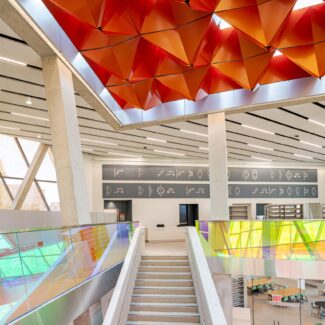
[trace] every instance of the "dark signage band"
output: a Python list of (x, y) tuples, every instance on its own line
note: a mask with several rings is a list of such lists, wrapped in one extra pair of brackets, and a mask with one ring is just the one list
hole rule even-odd
[(165, 184), (167, 183), (159, 184), (150, 184), (144, 183), (140, 184), (136, 183), (125, 183), (119, 184), (115, 183), (111, 184), (103, 183), (103, 198), (147, 198), (209, 198), (210, 195), (209, 190), (209, 184)]
[(305, 182), (314, 183), (312, 182), (317, 182), (317, 169), (298, 169), (276, 168), (228, 168), (228, 181), (245, 182), (294, 182), (298, 183)]
[[(133, 165), (103, 165), (102, 172), (103, 180), (123, 180), (166, 181), (171, 181), (175, 180), (180, 181), (209, 181), (209, 169), (206, 167), (172, 166), (155, 166)], [(296, 169), (274, 168), (242, 168), (230, 167), (228, 170), (228, 182), (275, 182), (310, 183), (317, 182), (317, 169)]]
[[(160, 184), (136, 183), (124, 183), (120, 184), (114, 183), (103, 183), (103, 198), (106, 199), (156, 198), (209, 198), (210, 194), (209, 184), (168, 184), (164, 183)], [(274, 184), (270, 185), (248, 184), (228, 184), (229, 194), (229, 198), (318, 198), (318, 185), (303, 185), (305, 184), (292, 185)]]
[(228, 184), (229, 194), (230, 198), (318, 198), (318, 185), (305, 185), (301, 184), (297, 185), (291, 185), (275, 184), (270, 185), (248, 184)]
[(163, 166), (155, 166), (116, 165), (103, 165), (102, 170), (103, 174), (103, 180), (148, 180), (167, 181), (171, 180), (188, 181), (208, 181), (208, 168), (206, 167)]

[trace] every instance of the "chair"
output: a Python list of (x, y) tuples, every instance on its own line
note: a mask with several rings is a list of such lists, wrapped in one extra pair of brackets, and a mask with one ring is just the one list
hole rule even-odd
[(293, 303), (296, 302), (296, 296), (294, 295), (289, 297), (289, 301)]
[(264, 287), (262, 285), (258, 285), (257, 287), (258, 291), (258, 293), (263, 293), (264, 291)]
[(319, 318), (320, 312), (320, 307), (316, 306), (313, 302), (311, 302), (311, 306), (312, 308), (311, 312), (311, 316), (318, 316)]

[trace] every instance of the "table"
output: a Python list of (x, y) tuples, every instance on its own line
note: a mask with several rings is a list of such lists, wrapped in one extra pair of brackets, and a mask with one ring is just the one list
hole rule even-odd
[(268, 295), (272, 297), (272, 301), (281, 301), (282, 298), (285, 297), (293, 296), (301, 293), (302, 291), (301, 289), (297, 288), (285, 288), (279, 290), (268, 292)]
[(247, 288), (252, 288), (254, 286), (260, 285), (264, 285), (273, 283), (272, 279), (268, 278), (262, 278), (258, 279), (250, 281), (247, 282)]
[(315, 301), (314, 304), (315, 305), (318, 307), (325, 309), (325, 301)]

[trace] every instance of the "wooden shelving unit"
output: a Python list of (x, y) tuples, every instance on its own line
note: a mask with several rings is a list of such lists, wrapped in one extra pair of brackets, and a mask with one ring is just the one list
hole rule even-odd
[(230, 220), (247, 220), (249, 215), (248, 210), (248, 205), (240, 204), (235, 204), (229, 207), (229, 212)]
[(267, 219), (303, 219), (304, 215), (303, 210), (303, 204), (292, 204), (274, 205), (270, 204), (265, 206), (265, 215)]

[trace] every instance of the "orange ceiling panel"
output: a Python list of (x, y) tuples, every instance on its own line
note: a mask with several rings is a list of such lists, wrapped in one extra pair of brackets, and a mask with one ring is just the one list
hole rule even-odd
[(296, 1), (297, 0), (271, 0), (267, 1), (250, 1), (254, 3), (249, 6), (238, 6), (228, 10), (220, 9), (225, 7), (222, 0), (216, 10), (219, 17), (220, 17), (236, 28), (244, 33), (262, 47), (270, 46), (275, 36), (279, 31), (282, 25), (291, 11)]
[[(325, 4), (317, 5), (293, 11), (296, 0), (96, 0), (42, 0), (88, 63), (122, 108), (126, 109), (135, 107), (147, 109), (165, 102), (183, 99), (198, 100), (210, 94), (242, 88), (253, 89), (259, 84), (266, 84), (311, 76), (322, 77), (325, 73)], [(230, 27), (219, 25), (222, 18)], [(282, 55), (274, 56), (275, 51), (279, 49)]]

